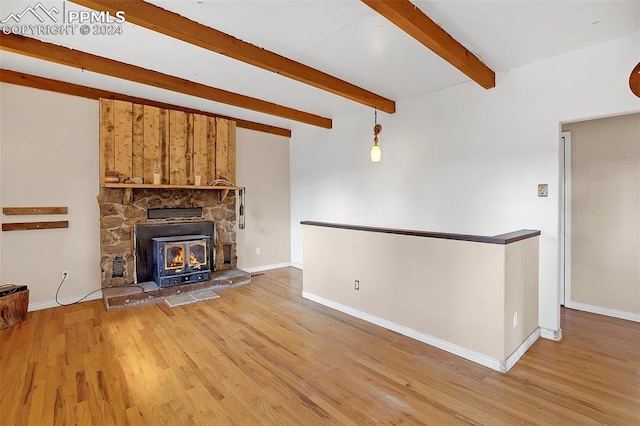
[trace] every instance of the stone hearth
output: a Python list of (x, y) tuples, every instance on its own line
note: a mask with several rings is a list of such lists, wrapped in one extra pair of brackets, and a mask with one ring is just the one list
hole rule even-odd
[(201, 282), (164, 288), (159, 288), (154, 282), (147, 282), (134, 286), (121, 286), (109, 288), (103, 290), (103, 300), (107, 310), (111, 310), (157, 302), (178, 294), (185, 294), (205, 290), (217, 290), (245, 285), (251, 283), (251, 274), (237, 269), (230, 269), (221, 271), (213, 272), (210, 281)]

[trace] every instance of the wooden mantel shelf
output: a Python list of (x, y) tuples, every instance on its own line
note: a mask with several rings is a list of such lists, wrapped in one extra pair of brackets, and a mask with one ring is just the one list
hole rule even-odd
[(120, 188), (143, 189), (186, 189), (209, 190), (239, 190), (244, 188), (240, 186), (206, 186), (184, 185), (158, 184), (160, 185), (148, 184), (139, 184), (117, 183), (105, 183), (102, 187), (109, 188)]
[(130, 204), (133, 198), (133, 189), (180, 189), (203, 190), (221, 190), (223, 192), (220, 198), (220, 203), (224, 202), (230, 191), (241, 190), (245, 187), (228, 185), (212, 186), (181, 185), (161, 184), (156, 185), (154, 184), (140, 184), (118, 183), (106, 183), (101, 185), (106, 188), (117, 188), (124, 189), (123, 204)]

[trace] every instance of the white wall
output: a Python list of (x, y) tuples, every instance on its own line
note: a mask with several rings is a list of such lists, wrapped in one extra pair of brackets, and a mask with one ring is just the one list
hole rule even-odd
[[(237, 129), (237, 183), (247, 188), (245, 210), (246, 228), (236, 230), (237, 242), (238, 268), (251, 271), (267, 269), (277, 266), (288, 265), (291, 259), (290, 242), (290, 213), (289, 138), (242, 129)], [(260, 248), (260, 254), (256, 254), (256, 248)]]
[[(367, 158), (372, 141), (373, 111), (334, 120), (334, 130), (320, 130), (302, 126), (293, 130), (291, 175), (292, 187), (292, 261), (302, 263), (302, 242), (301, 219), (388, 227), (494, 235), (523, 228), (540, 229), (540, 327), (559, 331), (559, 302), (558, 229), (559, 141), (560, 123), (591, 117), (611, 115), (640, 110), (640, 100), (629, 91), (628, 78), (640, 55), (640, 31), (633, 35), (502, 73), (497, 76), (497, 88), (487, 91), (471, 82), (399, 102), (395, 115), (378, 114), (384, 128), (380, 138), (383, 155), (382, 163), (374, 164)], [(549, 183), (549, 198), (537, 198), (538, 183)]]
[(98, 191), (98, 102), (3, 83), (1, 104), (0, 157), (1, 207), (65, 206), (69, 209), (67, 215), (36, 216), (2, 216), (2, 222), (46, 221), (69, 220), (69, 229), (61, 229), (3, 232), (1, 249), (2, 279), (4, 283), (19, 283), (28, 285), (30, 292), (30, 309), (54, 306), (53, 300), (60, 281), (62, 270), (70, 270), (70, 278), (60, 291), (60, 299), (68, 301), (100, 288), (99, 251), (99, 216), (96, 198)]

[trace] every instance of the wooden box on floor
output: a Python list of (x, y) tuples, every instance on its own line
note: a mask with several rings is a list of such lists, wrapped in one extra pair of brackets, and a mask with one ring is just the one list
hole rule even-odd
[(20, 323), (26, 320), (29, 301), (29, 291), (28, 289), (0, 297), (0, 330), (8, 328)]

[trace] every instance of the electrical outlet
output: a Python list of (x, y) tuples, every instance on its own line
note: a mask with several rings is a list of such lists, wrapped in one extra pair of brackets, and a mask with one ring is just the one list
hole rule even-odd
[(256, 247), (256, 251), (255, 249), (256, 255), (260, 255), (261, 254), (261, 250), (260, 247)]
[(64, 270), (62, 271), (61, 272), (61, 280), (65, 281), (70, 279), (70, 275), (68, 270)]
[(513, 315), (513, 321), (512, 319), (513, 324), (513, 328), (516, 328), (518, 324), (518, 312), (515, 312)]
[(359, 280), (355, 280), (354, 286), (355, 290), (359, 290)]

